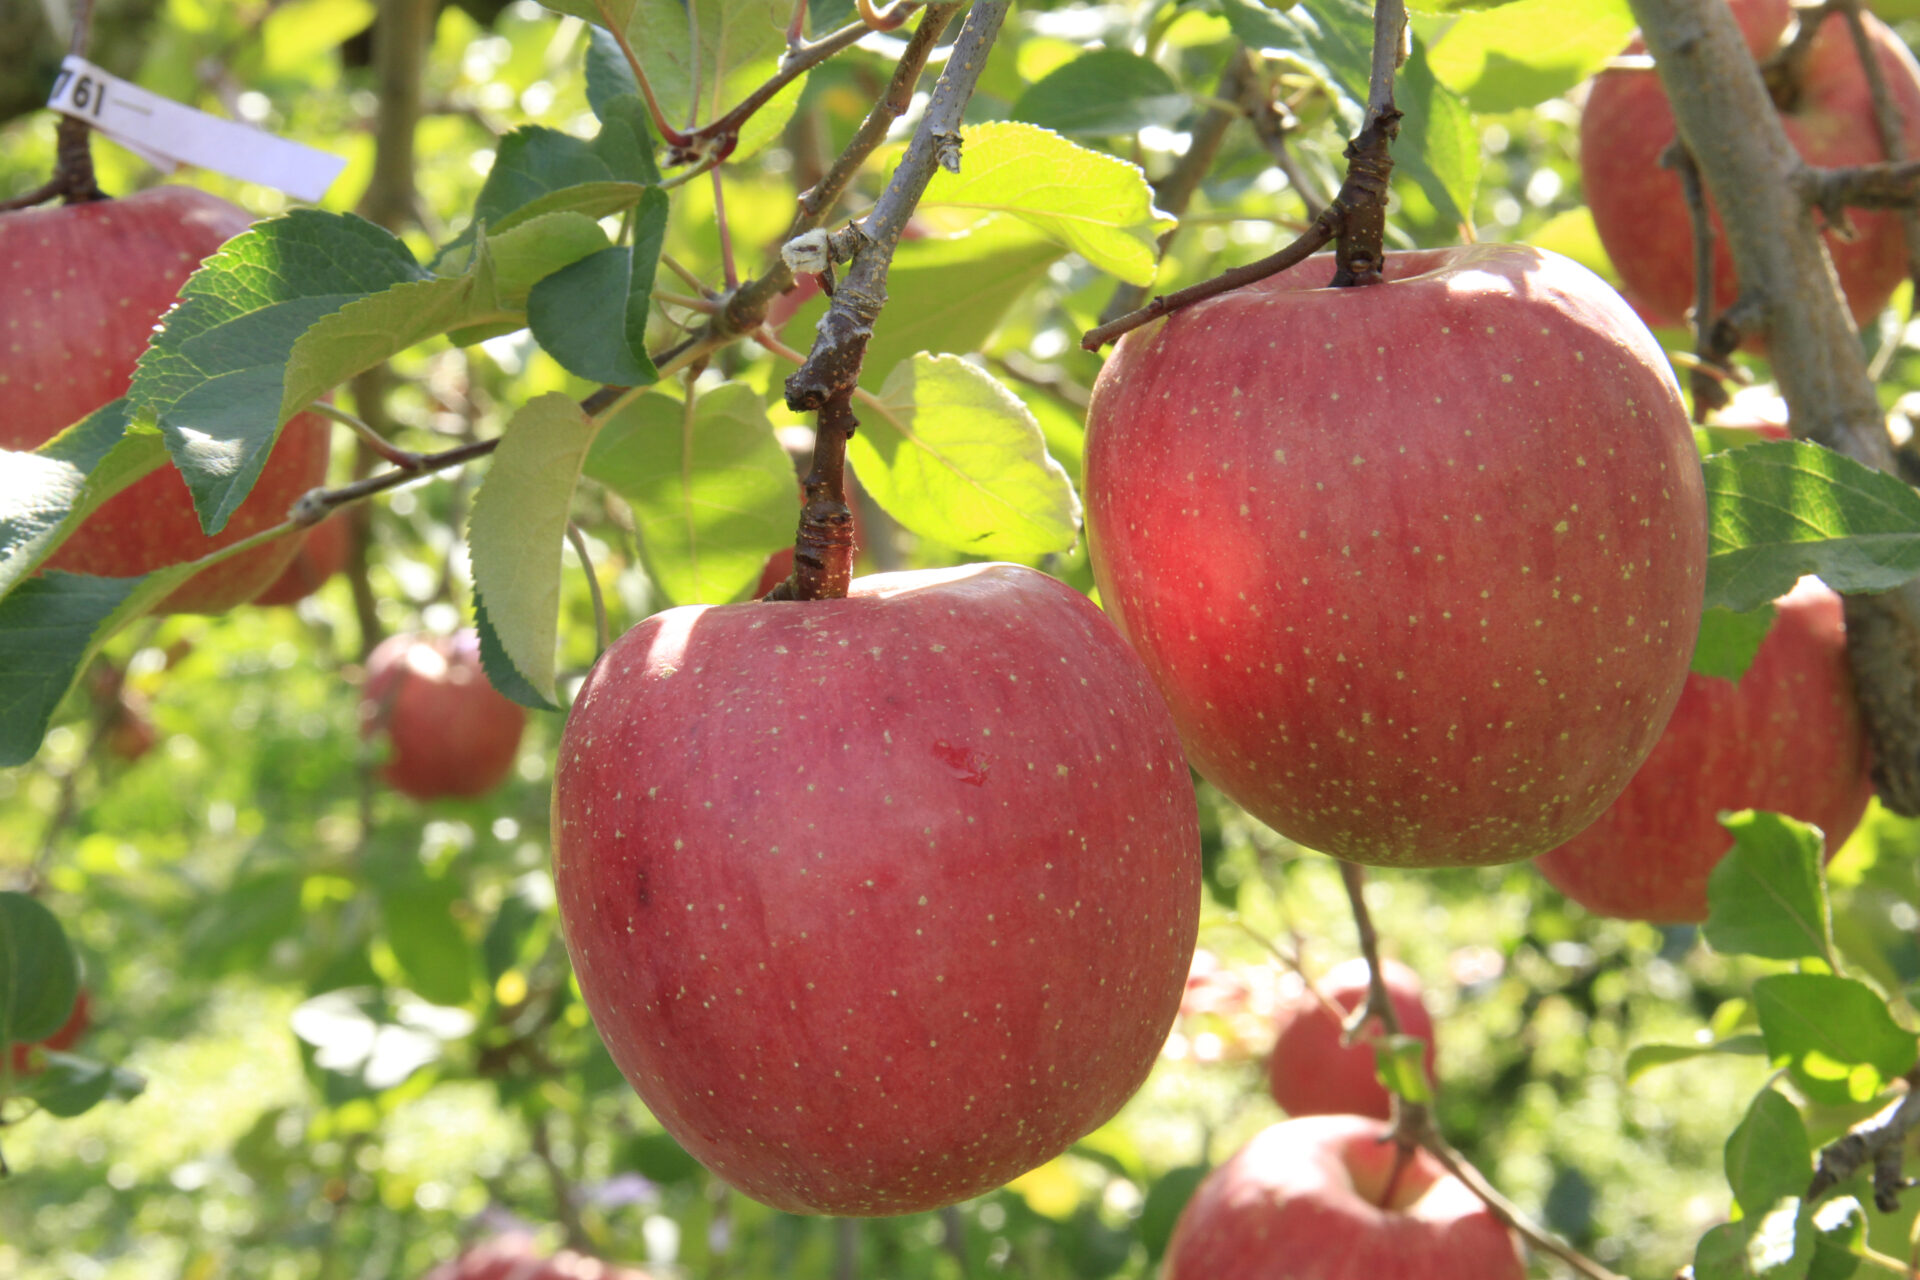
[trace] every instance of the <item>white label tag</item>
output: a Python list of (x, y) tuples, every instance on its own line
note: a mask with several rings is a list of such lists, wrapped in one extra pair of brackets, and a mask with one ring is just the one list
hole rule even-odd
[(346, 159), (280, 138), (251, 126), (214, 117), (122, 80), (71, 54), (64, 59), (48, 107), (82, 119), (166, 172), (179, 161), (283, 191), (308, 202), (318, 201), (347, 164)]

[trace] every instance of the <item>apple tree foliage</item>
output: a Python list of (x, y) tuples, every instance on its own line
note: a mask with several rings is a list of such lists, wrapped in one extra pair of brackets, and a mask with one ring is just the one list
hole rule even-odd
[[(547, 783), (563, 705), (595, 655), (594, 606), (566, 528), (578, 526), (616, 631), (669, 604), (742, 599), (795, 527), (782, 383), (826, 304), (806, 299), (783, 325), (675, 360), (733, 283), (770, 270), (799, 192), (821, 178), (885, 88), (909, 24), (824, 61), (767, 97), (711, 174), (674, 163), (608, 22), (638, 51), (668, 122), (707, 124), (771, 81), (785, 49), (789, 3), (459, 3), (438, 8), (422, 58), (409, 221), (392, 231), (353, 212), (375, 177), (376, 131), (399, 110), (368, 63), (371, 0), (303, 0), (261, 7), (173, 0), (101, 8), (103, 43), (147, 87), (346, 155), (348, 172), (317, 208), (207, 174), (189, 175), (266, 218), (202, 268), (122, 397), (34, 452), (0, 458), (0, 1043), (0, 1274), (418, 1275), (479, 1233), (514, 1221), (674, 1275), (1146, 1276), (1195, 1184), (1275, 1114), (1259, 1083), (1272, 938), (1322, 972), (1355, 947), (1336, 873), (1201, 788), (1208, 892), (1201, 944), (1237, 995), (1184, 1013), (1157, 1073), (1124, 1113), (1059, 1160), (955, 1211), (851, 1226), (786, 1217), (725, 1190), (652, 1123), (615, 1072), (570, 985), (546, 861)], [(1388, 948), (1424, 973), (1440, 1023), (1440, 1128), (1532, 1217), (1627, 1274), (1844, 1276), (1870, 1247), (1904, 1259), (1915, 1197), (1875, 1198), (1870, 1169), (1810, 1193), (1824, 1145), (1896, 1101), (1916, 1062), (1920, 828), (1877, 810), (1828, 869), (1807, 829), (1765, 813), (1728, 817), (1736, 838), (1700, 930), (1599, 921), (1562, 901), (1525, 867), (1378, 875), (1375, 912)], [(1360, 0), (1022, 5), (993, 49), (965, 123), (960, 170), (936, 175), (895, 261), (864, 371), (850, 456), (870, 529), (864, 569), (1016, 559), (1090, 590), (1075, 484), (1085, 395), (1099, 364), (1076, 343), (1120, 294), (1177, 287), (1282, 246), (1334, 189), (1366, 96), (1371, 25)], [(1570, 155), (1582, 84), (1622, 48), (1634, 24), (1624, 0), (1434, 0), (1416, 5), (1395, 168), (1394, 244), (1524, 239), (1606, 270)], [(179, 465), (210, 531), (243, 499), (283, 422), (329, 392), (420, 454), (497, 439), (487, 460), (373, 497), (360, 566), (296, 609), (242, 609), (223, 619), (145, 617), (188, 570), (106, 580), (34, 571), (97, 504), (157, 466)], [(1768, 601), (1810, 571), (1841, 591), (1887, 590), (1920, 572), (1920, 501), (1906, 484), (1799, 441), (1724, 450), (1704, 431), (1712, 561), (1697, 670), (1732, 679), (1758, 644)], [(375, 789), (354, 721), (356, 665), (382, 631), (478, 625), (492, 681), (537, 716), (514, 780), (489, 798), (419, 806)], [(31, 189), (52, 167), (52, 122), (26, 113), (0, 128), (0, 195)], [(1208, 114), (1226, 102), (1233, 118), (1180, 218), (1156, 205)], [(1864, 336), (1885, 358), (1884, 400), (1900, 416), (1920, 368), (1897, 311)], [(85, 986), (97, 1024), (82, 1043), (13, 1073), (6, 1050), (58, 1029)], [(863, 164), (834, 227), (876, 195), (905, 139), (900, 129)], [(159, 749), (123, 760), (105, 731), (128, 714), (152, 717)], [(138, 160), (99, 143), (103, 185), (122, 193), (156, 179)], [(857, 19), (852, 4), (825, 0), (806, 19), (816, 40)], [(383, 468), (340, 432), (336, 482)], [(183, 443), (186, 422), (227, 444), (219, 469)], [(1887, 3), (1881, 12), (1920, 37), (1920, 5)]]

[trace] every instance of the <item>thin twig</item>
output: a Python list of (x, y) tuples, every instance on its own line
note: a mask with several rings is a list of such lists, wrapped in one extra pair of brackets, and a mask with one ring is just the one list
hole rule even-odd
[[(1920, 1067), (1903, 1076), (1908, 1092), (1822, 1149), (1805, 1198), (1812, 1202), (1853, 1176), (1860, 1168), (1876, 1164), (1884, 1151), (1899, 1152), (1909, 1131), (1920, 1122), (1920, 1078)], [(1898, 1209), (1899, 1169), (1895, 1164), (1892, 1183), (1882, 1178), (1877, 1167), (1874, 1181), (1876, 1207), (1886, 1214)]]
[[(615, 21), (611, 13), (607, 0), (595, 0), (595, 6), (600, 14), (603, 26), (614, 38), (622, 51), (634, 76), (655, 127), (665, 142), (674, 147), (684, 147), (690, 142), (688, 135), (672, 127), (668, 122), (637, 54), (629, 41), (623, 26)], [(699, 63), (696, 47), (695, 67)]]
[(1378, 938), (1364, 895), (1364, 871), (1358, 864), (1342, 861), (1340, 869), (1358, 934), (1360, 949), (1369, 966), (1369, 984), (1367, 1001), (1348, 1016), (1347, 1034), (1349, 1038), (1368, 1021), (1377, 1019), (1390, 1037), (1401, 1033), (1399, 1018), (1386, 987), (1380, 960)]
[(1690, 219), (1694, 261), (1694, 318), (1696, 363), (1689, 373), (1689, 387), (1693, 396), (1695, 421), (1703, 422), (1709, 412), (1724, 407), (1730, 400), (1720, 375), (1732, 369), (1731, 357), (1739, 342), (1736, 335), (1731, 345), (1725, 343), (1725, 326), (1716, 327), (1714, 267), (1715, 263), (1713, 226), (1697, 163), (1678, 136), (1662, 152), (1660, 164), (1676, 172)]
[(715, 220), (724, 279), (727, 290), (738, 288), (739, 281), (726, 209), (723, 184), (720, 172), (717, 166), (712, 170), (712, 180), (714, 199)]
[(555, 1217), (564, 1230), (567, 1246), (578, 1252), (592, 1252), (592, 1242), (580, 1217), (575, 1194), (570, 1180), (553, 1154), (547, 1116), (541, 1113), (530, 1120), (531, 1150), (544, 1168), (555, 1203)]
[(1532, 1222), (1436, 1132), (1430, 1131), (1421, 1145), (1450, 1173), (1464, 1183), (1489, 1209), (1497, 1218), (1537, 1249), (1552, 1255), (1589, 1280), (1626, 1280)]
[(376, 455), (397, 466), (411, 470), (420, 470), (422, 455), (394, 446), (378, 431), (359, 417), (327, 401), (313, 401), (308, 407), (310, 411), (348, 426)]
[(658, 260), (691, 288), (704, 297), (710, 292), (705, 284), (696, 273), (671, 255), (663, 252)]
[(575, 522), (568, 520), (566, 535), (582, 565), (589, 589), (596, 626), (597, 653), (604, 653), (611, 643), (607, 612), (601, 587), (583, 533)]

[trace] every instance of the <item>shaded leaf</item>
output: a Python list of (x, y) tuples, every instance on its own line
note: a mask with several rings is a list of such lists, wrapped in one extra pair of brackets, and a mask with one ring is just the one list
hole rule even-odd
[(45, 1039), (61, 1028), (71, 1015), (79, 987), (79, 967), (64, 928), (50, 910), (34, 898), (16, 891), (0, 891), (0, 1048), (10, 1041), (31, 1042)]
[(649, 385), (659, 377), (645, 347), (646, 328), (655, 271), (666, 228), (668, 201), (664, 192), (650, 187), (636, 213), (633, 246), (613, 246), (584, 257), (538, 282), (528, 296), (528, 324), (536, 340), (564, 368), (579, 377), (614, 386)]
[(138, 1096), (144, 1091), (146, 1079), (136, 1072), (69, 1053), (50, 1051), (45, 1053), (45, 1068), (33, 1082), (30, 1092), (40, 1107), (49, 1114), (61, 1118), (74, 1118), (106, 1100), (125, 1101)]
[(1172, 127), (1192, 106), (1190, 97), (1179, 89), (1170, 75), (1150, 59), (1123, 49), (1099, 48), (1059, 66), (1030, 86), (1011, 107), (1010, 118), (1068, 135), (1130, 135), (1147, 126)]
[(1743, 1034), (1701, 1044), (1687, 1045), (1653, 1043), (1634, 1046), (1628, 1054), (1624, 1072), (1626, 1080), (1631, 1083), (1647, 1072), (1661, 1066), (1714, 1054), (1759, 1055), (1766, 1053), (1766, 1046), (1762, 1037), (1756, 1034)]
[(1734, 845), (1710, 873), (1707, 890), (1709, 913), (1702, 932), (1709, 945), (1724, 954), (1744, 954), (1784, 960), (1817, 959), (1831, 961), (1831, 930), (1827, 898), (1821, 878), (1821, 837), (1814, 828), (1779, 814), (1751, 810), (1722, 817), (1722, 823), (1734, 837)]
[(116, 493), (167, 462), (166, 448), (158, 431), (129, 428), (127, 402), (124, 397), (110, 402), (31, 452), (0, 451), (0, 595), (45, 561), (85, 518)]

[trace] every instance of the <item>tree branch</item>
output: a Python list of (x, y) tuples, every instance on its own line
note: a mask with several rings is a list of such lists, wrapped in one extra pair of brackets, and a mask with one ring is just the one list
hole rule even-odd
[[(1692, 153), (1722, 221), (1744, 299), (1767, 338), (1773, 370), (1789, 403), (1793, 430), (1877, 469), (1895, 472), (1893, 453), (1867, 364), (1799, 184), (1802, 165), (1731, 12), (1720, 0), (1629, 0), (1665, 86), (1683, 142)], [(1883, 804), (1904, 815), (1920, 814), (1920, 583), (1886, 595), (1845, 597), (1848, 647), (1875, 752), (1875, 779)]]

